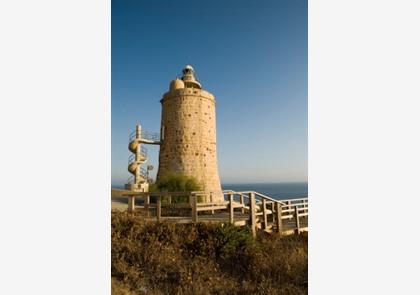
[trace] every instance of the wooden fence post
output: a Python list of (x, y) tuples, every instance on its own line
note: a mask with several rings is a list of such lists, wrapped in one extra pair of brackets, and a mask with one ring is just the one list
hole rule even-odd
[(299, 233), (300, 224), (298, 210), (299, 212), (298, 205), (296, 205), (295, 207), (295, 211), (294, 213), (295, 217), (296, 231), (298, 235)]
[(133, 213), (135, 210), (135, 197), (136, 196), (132, 195), (127, 197), (129, 198), (128, 201), (128, 212)]
[(249, 198), (250, 202), (249, 207), (250, 207), (249, 214), (250, 224), (253, 236), (256, 237), (256, 208), (255, 195), (252, 191), (250, 194), (249, 192)]
[(275, 204), (277, 203), (273, 202), (271, 204), (272, 217), (271, 215), (271, 221), (274, 226), (275, 223), (275, 212), (274, 214), (275, 210)]
[(280, 202), (276, 202), (276, 222), (277, 232), (280, 233), (283, 231), (282, 217), (282, 213), (281, 204)]
[(156, 206), (156, 214), (157, 222), (160, 222), (161, 220), (161, 195), (159, 195), (158, 197), (157, 195)]
[(232, 225), (234, 222), (234, 209), (233, 194), (230, 193), (228, 194), (229, 198), (229, 220)]
[(245, 208), (242, 207), (246, 205), (244, 203), (244, 197), (242, 193), (240, 196), (240, 202), (242, 206), (241, 212), (242, 212), (243, 215), (245, 212)]
[(264, 198), (262, 198), (262, 202), (263, 218), (263, 229), (267, 229), (267, 224), (268, 222), (266, 208), (266, 199)]
[(144, 206), (147, 212), (146, 215), (148, 218), (150, 215), (150, 211), (149, 209), (150, 205), (149, 207), (150, 203), (150, 195), (148, 192), (147, 195), (145, 197), (145, 206)]
[(197, 203), (197, 196), (194, 194), (190, 194), (190, 198), (192, 207), (192, 222), (194, 223), (198, 222), (198, 218)]
[[(210, 192), (210, 202), (213, 203), (213, 194), (214, 193)], [(215, 211), (213, 210), (215, 209), (211, 210), (211, 214), (213, 214), (214, 216)], [(213, 204), (212, 203), (211, 207), (215, 206)]]

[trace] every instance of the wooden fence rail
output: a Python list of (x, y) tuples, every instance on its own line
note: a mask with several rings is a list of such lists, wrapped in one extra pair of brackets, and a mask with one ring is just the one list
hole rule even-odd
[[(128, 197), (128, 211), (134, 213), (138, 213), (147, 220), (154, 220), (159, 222), (163, 220), (175, 220), (178, 222), (228, 222), (237, 226), (249, 225), (254, 237), (259, 229), (268, 232), (276, 232), (285, 234), (292, 233), (298, 233), (308, 230), (308, 198), (304, 198), (284, 200), (278, 200), (254, 191), (245, 191), (239, 192), (230, 190), (226, 190), (221, 192), (207, 192), (202, 191), (192, 192), (160, 192), (156, 193), (125, 191), (122, 195)], [(217, 193), (218, 194), (222, 193), (224, 197), (223, 202), (213, 202), (212, 196)], [(202, 196), (210, 196), (210, 202), (200, 202)], [(190, 212), (190, 216), (181, 216), (173, 212)], [(141, 200), (141, 205), (136, 205), (136, 200)]]

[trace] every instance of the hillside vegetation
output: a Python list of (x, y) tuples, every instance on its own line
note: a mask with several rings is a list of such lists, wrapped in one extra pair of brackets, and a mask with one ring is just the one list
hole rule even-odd
[(139, 218), (122, 212), (113, 212), (112, 220), (112, 295), (145, 294), (307, 294), (307, 235), (281, 237), (277, 235), (258, 234), (257, 239), (253, 239), (249, 229), (234, 227), (227, 224), (177, 224), (165, 222), (159, 224), (152, 222), (146, 223)]

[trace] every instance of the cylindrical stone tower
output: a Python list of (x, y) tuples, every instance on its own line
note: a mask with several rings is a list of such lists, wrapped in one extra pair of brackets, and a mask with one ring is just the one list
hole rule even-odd
[(161, 141), (159, 159), (159, 167), (157, 177), (157, 181), (169, 173), (181, 173), (196, 178), (201, 184), (204, 190), (215, 192), (213, 195), (213, 201), (223, 201), (217, 163), (216, 144), (215, 98), (212, 94), (202, 89), (200, 83), (195, 79), (194, 70), (191, 66), (186, 66), (183, 70), (183, 75), (181, 79), (176, 79), (171, 82), (169, 91), (163, 95), (161, 102), (162, 106), (161, 131)]

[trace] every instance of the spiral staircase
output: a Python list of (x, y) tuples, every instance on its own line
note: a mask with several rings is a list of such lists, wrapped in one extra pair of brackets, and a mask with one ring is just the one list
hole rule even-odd
[(129, 141), (128, 148), (131, 154), (128, 160), (128, 171), (132, 174), (125, 185), (125, 189), (135, 191), (140, 191), (147, 192), (149, 187), (147, 170), (140, 166), (145, 163), (146, 163), (148, 159), (147, 150), (142, 144), (160, 144), (160, 138), (159, 134), (155, 133), (145, 132), (141, 130), (141, 126), (137, 125), (135, 131), (129, 135)]

